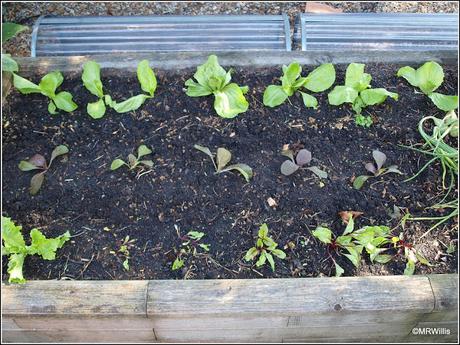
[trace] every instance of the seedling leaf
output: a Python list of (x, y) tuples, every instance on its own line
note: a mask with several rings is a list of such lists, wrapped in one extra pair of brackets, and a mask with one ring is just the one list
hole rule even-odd
[(385, 154), (382, 152), (378, 150), (373, 150), (372, 154), (377, 166), (377, 170), (380, 170), (386, 161), (387, 158)]
[(291, 161), (289, 160), (287, 160), (283, 162), (280, 169), (282, 174), (286, 176), (288, 176), (292, 174), (299, 169), (299, 166)]
[(137, 76), (139, 81), (141, 85), (142, 90), (147, 93), (152, 97), (154, 96), (154, 93), (157, 87), (157, 80), (155, 75), (152, 69), (150, 68), (148, 60), (143, 60), (138, 64), (137, 69)]
[(50, 167), (52, 163), (55, 158), (62, 155), (67, 154), (69, 151), (67, 146), (63, 145), (59, 145), (53, 150), (51, 156), (49, 165)]
[(311, 171), (312, 172), (320, 178), (325, 179), (329, 176), (328, 175), (327, 173), (316, 166), (310, 166), (312, 167), (307, 167), (306, 169)]
[(231, 158), (232, 157), (231, 152), (224, 148), (218, 148), (217, 151), (216, 159), (217, 163), (217, 170), (220, 171), (230, 162)]
[(274, 107), (278, 106), (284, 103), (288, 97), (287, 93), (284, 90), (282, 86), (276, 85), (269, 85), (264, 92), (263, 98), (263, 102), (265, 106)]
[(126, 164), (123, 160), (119, 159), (114, 159), (116, 160), (112, 161), (110, 169), (112, 170), (112, 171), (117, 169)]
[(296, 160), (297, 165), (302, 166), (307, 164), (311, 162), (312, 156), (311, 152), (305, 149), (302, 149), (297, 153)]
[(138, 159), (141, 158), (141, 157), (152, 153), (152, 150), (150, 149), (145, 145), (140, 145), (138, 148)]
[(327, 244), (331, 243), (332, 239), (332, 232), (330, 229), (323, 227), (319, 226), (321, 227), (317, 227), (313, 232), (312, 230), (312, 235), (322, 242), (326, 244)]
[(335, 277), (340, 277), (344, 273), (344, 269), (334, 261), (335, 267)]
[(223, 172), (232, 170), (236, 170), (241, 173), (247, 182), (249, 182), (253, 175), (253, 171), (252, 168), (245, 164), (239, 163), (238, 164), (234, 164), (229, 166), (224, 169), (223, 169), (219, 172)]
[(33, 195), (37, 194), (41, 187), (43, 183), (44, 179), (44, 173), (46, 172), (41, 172), (39, 173), (34, 175), (31, 179), (29, 191), (31, 195)]
[(361, 175), (357, 177), (356, 177), (354, 181), (353, 182), (353, 187), (358, 190), (361, 189), (364, 184), (370, 177), (371, 176)]

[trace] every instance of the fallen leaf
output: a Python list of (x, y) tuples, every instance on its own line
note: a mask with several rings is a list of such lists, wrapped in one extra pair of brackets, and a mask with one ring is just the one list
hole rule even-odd
[(350, 216), (352, 216), (354, 220), (355, 219), (363, 214), (363, 212), (357, 211), (341, 211), (338, 213), (340, 217), (345, 224), (349, 224), (348, 223)]

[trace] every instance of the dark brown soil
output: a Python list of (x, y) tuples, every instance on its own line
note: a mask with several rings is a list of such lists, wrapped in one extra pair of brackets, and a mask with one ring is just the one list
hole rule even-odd
[[(264, 88), (271, 83), (278, 83), (279, 69), (235, 69), (233, 80), (242, 85), (249, 85), (250, 110), (232, 120), (222, 119), (214, 113), (212, 97), (190, 98), (184, 94), (184, 81), (194, 73), (190, 69), (177, 74), (156, 70), (160, 86), (154, 99), (147, 101), (138, 111), (120, 115), (109, 109), (103, 119), (95, 121), (86, 114), (86, 102), (95, 100), (82, 85), (79, 74), (65, 74), (65, 81), (61, 89), (70, 91), (80, 108), (72, 114), (48, 115), (46, 97), (39, 95), (22, 95), (13, 90), (3, 108), (3, 209), (2, 214), (11, 217), (22, 226), (25, 237), (33, 227), (39, 227), (48, 236), (56, 236), (68, 229), (75, 236), (59, 252), (56, 261), (45, 261), (37, 257), (27, 257), (24, 272), (27, 279), (126, 279), (299, 277), (333, 275), (334, 271), (323, 246), (310, 235), (317, 225), (324, 224), (340, 235), (344, 227), (338, 215), (339, 210), (352, 210), (365, 212), (357, 221), (359, 227), (370, 224), (396, 226), (398, 222), (390, 218), (388, 212), (395, 205), (406, 208), (414, 215), (437, 214), (426, 211), (441, 195), (439, 166), (434, 165), (413, 182), (404, 183), (404, 179), (414, 174), (428, 160), (425, 156), (397, 145), (421, 142), (415, 126), (424, 115), (441, 115), (426, 96), (418, 93), (403, 80), (395, 77), (397, 65), (369, 64), (365, 70), (373, 75), (373, 87), (383, 87), (399, 93), (400, 101), (388, 100), (382, 105), (366, 109), (379, 121), (369, 129), (356, 127), (351, 106), (335, 107), (327, 105), (327, 92), (318, 95), (319, 110), (305, 109), (299, 96), (275, 109), (264, 107), (261, 101)], [(432, 222), (409, 222), (404, 236), (432, 262), (433, 267), (417, 266), (416, 273), (453, 273), (457, 267), (457, 253), (446, 255), (446, 246), (457, 241), (457, 221), (446, 224), (420, 239)], [(253, 246), (259, 225), (266, 222), (272, 235), (288, 255), (285, 261), (277, 260), (274, 274), (268, 267), (256, 269), (242, 259), (246, 250)], [(47, 175), (41, 191), (34, 198), (27, 193), (32, 173), (18, 171), (18, 162), (38, 152), (48, 157), (53, 148), (64, 143), (71, 149), (67, 160), (57, 160)], [(324, 185), (310, 171), (299, 171), (288, 178), (280, 174), (280, 165), (285, 158), (279, 154), (284, 144), (294, 144), (312, 151), (315, 163), (330, 174)], [(254, 170), (254, 177), (249, 184), (237, 173), (214, 174), (212, 163), (204, 154), (193, 149), (194, 144), (206, 145), (213, 151), (224, 146), (233, 153), (233, 162), (248, 163)], [(388, 154), (388, 164), (396, 164), (406, 176), (390, 175), (370, 180), (360, 192), (352, 188), (352, 177), (366, 173), (362, 163), (371, 161), (373, 148)], [(209, 254), (188, 257), (183, 270), (171, 272), (171, 265), (181, 241), (178, 236), (192, 230), (206, 232), (203, 242), (211, 245)], [(138, 179), (136, 173), (123, 169), (113, 172), (109, 168), (112, 160), (132, 153), (142, 142), (153, 149), (154, 168)], [(106, 92), (119, 100), (141, 92), (135, 75), (103, 70), (103, 82)], [(364, 263), (358, 271), (343, 257), (336, 257), (347, 275), (382, 275), (403, 273), (404, 263), (401, 258), (387, 265)], [(457, 67), (444, 66), (446, 79), (439, 92), (457, 94)], [(135, 241), (130, 247), (130, 271), (123, 269), (124, 255), (116, 253), (126, 235)], [(337, 84), (343, 84), (345, 66), (337, 66)], [(276, 201), (277, 207), (270, 207), (266, 201), (270, 197)], [(5, 275), (7, 259), (2, 266)]]

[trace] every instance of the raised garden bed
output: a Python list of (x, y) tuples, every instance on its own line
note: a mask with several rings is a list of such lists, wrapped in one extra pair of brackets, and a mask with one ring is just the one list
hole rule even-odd
[[(326, 224), (339, 235), (344, 227), (337, 212), (351, 210), (365, 213), (355, 221), (359, 225), (398, 225), (389, 215), (395, 205), (420, 215), (439, 194), (439, 168), (434, 164), (413, 182), (402, 182), (419, 170), (426, 158), (397, 144), (409, 145), (420, 141), (416, 126), (421, 117), (439, 112), (425, 95), (414, 93), (414, 88), (395, 74), (399, 67), (409, 64), (415, 66), (434, 58), (442, 63), (446, 78), (438, 92), (457, 94), (457, 58), (446, 53), (387, 53), (383, 63), (378, 53), (329, 55), (325, 54), (275, 53), (269, 62), (263, 54), (218, 54), (223, 67), (234, 66), (233, 81), (249, 87), (249, 110), (232, 121), (215, 116), (211, 98), (190, 98), (184, 94), (184, 82), (193, 75), (195, 66), (204, 62), (207, 54), (155, 54), (131, 57), (101, 57), (103, 87), (115, 98), (126, 98), (141, 92), (133, 70), (140, 59), (149, 58), (160, 83), (155, 96), (136, 111), (122, 115), (108, 110), (104, 118), (95, 122), (86, 113), (86, 103), (93, 100), (81, 82), (81, 66), (85, 58), (20, 59), (21, 74), (36, 82), (45, 73), (58, 68), (66, 77), (61, 89), (70, 91), (80, 108), (71, 114), (49, 115), (42, 95), (25, 96), (12, 89), (3, 106), (3, 213), (22, 224), (24, 233), (37, 226), (48, 236), (56, 236), (68, 229), (74, 237), (59, 251), (56, 261), (44, 261), (31, 255), (24, 266), (25, 277), (32, 280), (64, 279), (87, 280), (228, 279), (296, 277), (301, 279), (184, 282), (180, 281), (86, 282), (31, 282), (23, 287), (3, 286), (8, 295), (6, 314), (11, 319), (9, 338), (11, 342), (41, 329), (45, 340), (85, 341), (108, 340), (118, 321), (123, 320), (123, 341), (188, 341), (237, 340), (284, 341), (370, 339), (398, 328), (391, 340), (424, 341), (408, 335), (418, 322), (455, 321), (456, 299), (440, 308), (435, 285), (456, 287), (457, 254), (438, 256), (439, 248), (434, 243), (450, 244), (457, 236), (454, 220), (420, 238), (432, 223), (408, 222), (404, 231), (407, 240), (413, 243), (434, 266), (417, 266), (416, 274), (446, 273), (442, 276), (303, 279), (334, 274), (333, 266), (327, 258), (327, 248), (310, 235), (317, 225)], [(318, 94), (319, 110), (306, 109), (299, 96), (275, 109), (264, 107), (261, 100), (265, 87), (278, 81), (281, 64), (297, 60), (308, 72), (321, 61), (336, 63), (337, 85), (343, 84), (346, 63), (366, 62), (366, 72), (373, 76), (372, 87), (383, 87), (400, 95), (398, 102), (390, 101), (369, 109), (376, 122), (369, 130), (354, 125), (351, 107), (329, 107), (326, 92)], [(30, 174), (19, 172), (17, 163), (38, 152), (48, 155), (58, 144), (66, 144), (70, 151), (67, 159), (56, 164), (39, 193), (32, 198), (28, 193)], [(258, 269), (241, 258), (253, 244), (261, 223), (268, 223), (271, 235), (288, 256), (285, 260), (277, 260), (274, 273), (268, 265)], [(323, 181), (305, 170), (289, 177), (280, 174), (280, 164), (286, 159), (280, 153), (284, 143), (311, 150), (315, 163), (330, 175)], [(215, 174), (211, 163), (203, 153), (193, 149), (194, 144), (206, 145), (213, 151), (222, 146), (232, 151), (233, 161), (248, 163), (255, 171), (249, 184), (237, 173)], [(377, 178), (358, 191), (352, 188), (351, 178), (365, 173), (363, 162), (371, 161), (373, 148), (381, 150), (405, 174)], [(134, 151), (142, 143), (153, 149), (153, 171), (140, 177), (127, 171), (110, 171), (111, 160)], [(205, 232), (203, 242), (211, 245), (209, 253), (187, 258), (183, 270), (170, 270), (181, 242), (177, 234), (192, 230)], [(384, 265), (363, 262), (358, 270), (342, 256), (336, 258), (348, 276), (402, 275), (406, 263), (402, 257)], [(78, 327), (63, 323), (58, 336), (50, 335), (48, 326), (37, 326), (42, 318), (87, 319), (94, 316), (104, 321), (82, 339)], [(344, 328), (355, 324), (356, 330), (341, 337), (340, 333), (323, 335), (332, 323)], [(122, 264), (127, 257), (118, 252), (128, 234), (133, 241), (129, 246), (129, 270)], [(92, 296), (91, 291), (100, 292), (108, 288), (107, 303)], [(449, 338), (435, 338), (440, 341), (455, 339), (454, 324), (449, 324), (452, 330)], [(201, 326), (192, 322), (196, 313), (203, 318)], [(357, 326), (364, 317), (373, 327)], [(260, 324), (277, 323), (272, 331)], [(375, 333), (375, 328), (383, 322), (386, 326)], [(56, 298), (47, 290), (58, 290)], [(398, 314), (399, 319), (383, 320)], [(277, 205), (267, 204), (270, 197)]]

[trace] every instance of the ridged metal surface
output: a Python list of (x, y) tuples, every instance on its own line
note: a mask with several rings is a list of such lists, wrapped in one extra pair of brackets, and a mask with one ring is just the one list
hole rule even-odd
[(31, 53), (32, 57), (39, 56), (58, 56), (103, 54), (121, 52), (129, 52), (144, 53), (156, 51), (205, 51), (266, 50), (291, 51), (291, 43), (289, 21), (287, 15), (245, 15), (241, 16), (225, 15), (213, 16), (119, 16), (83, 17), (40, 17), (33, 28)]
[(295, 46), (304, 51), (323, 50), (396, 50), (458, 50), (458, 14), (433, 14), (381, 13), (342, 13), (338, 14), (301, 14), (296, 18), (294, 37)]

